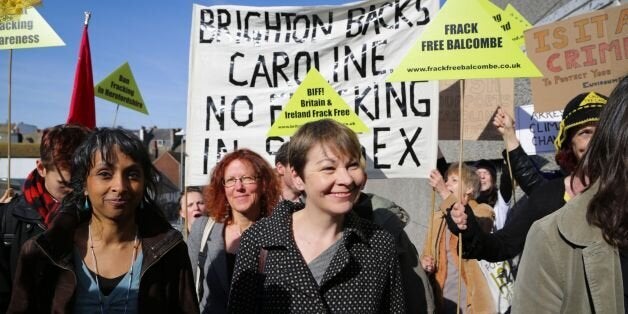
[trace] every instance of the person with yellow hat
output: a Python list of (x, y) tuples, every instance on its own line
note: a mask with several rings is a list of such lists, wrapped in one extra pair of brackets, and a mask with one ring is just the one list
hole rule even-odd
[(560, 129), (555, 142), (556, 150), (556, 160), (565, 176), (545, 182), (533, 190), (527, 202), (517, 215), (506, 224), (502, 229), (490, 234), (483, 232), (471, 211), (452, 210), (447, 217), (452, 233), (461, 233), (463, 242), (463, 258), (483, 259), (492, 262), (503, 261), (514, 257), (522, 251), (528, 231), (535, 221), (559, 209), (571, 198), (583, 191), (585, 185), (578, 177), (573, 177), (573, 173), (579, 161), (586, 151), (589, 141), (594, 133), (603, 107), (606, 103), (607, 97), (595, 92), (590, 92), (577, 95), (565, 107), (560, 125)]

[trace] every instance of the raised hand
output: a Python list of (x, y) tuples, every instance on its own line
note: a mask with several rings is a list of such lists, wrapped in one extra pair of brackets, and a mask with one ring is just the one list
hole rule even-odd
[(493, 118), (493, 124), (501, 135), (505, 143), (507, 151), (511, 151), (519, 146), (519, 142), (516, 136), (514, 125), (514, 119), (509, 115), (499, 106)]
[(449, 195), (450, 193), (446, 186), (445, 187), (445, 182), (442, 176), (438, 170), (434, 169), (430, 172), (430, 174), (428, 180), (430, 185), (433, 187), (436, 192), (440, 195), (442, 199), (446, 199)]
[(467, 228), (467, 216), (465, 212), (465, 207), (462, 203), (458, 202), (456, 202), (452, 208), (450, 214), (453, 221), (457, 226), (459, 230), (466, 230)]

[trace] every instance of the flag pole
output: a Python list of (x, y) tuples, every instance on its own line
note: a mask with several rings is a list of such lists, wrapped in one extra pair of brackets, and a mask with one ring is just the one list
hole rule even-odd
[[(506, 147), (506, 143), (502, 140), (504, 143), (506, 154), (507, 167), (508, 169), (511, 184), (512, 192), (511, 198), (513, 201), (513, 207), (515, 206), (517, 202), (516, 197), (516, 181), (514, 177), (513, 176), (511, 164), (509, 156), (508, 147)], [(497, 83), (498, 93), (498, 105), (502, 108), (503, 108), (502, 104), (501, 83), (501, 79), (496, 79)], [(515, 123), (514, 119), (513, 121), (513, 125)], [(503, 173), (504, 169), (502, 169)]]
[(84, 13), (85, 17), (84, 24), (86, 26), (88, 26), (90, 18), (91, 18), (91, 12), (89, 11), (85, 11)]
[[(459, 163), (458, 167), (459, 189), (459, 202), (462, 203), (465, 188), (463, 176), (462, 171), (462, 165), (464, 153), (464, 145), (463, 141), (464, 137), (464, 101), (465, 83), (465, 79), (461, 79), (460, 90), (460, 122)], [(458, 236), (458, 296), (456, 313), (461, 313), (460, 300), (461, 302), (461, 281), (463, 280), (462, 275), (462, 235), (461, 232)]]
[(115, 116), (114, 114), (113, 126), (111, 127), (115, 128), (116, 124), (117, 117), (120, 105), (118, 104), (116, 107)]
[(8, 114), (7, 133), (8, 137), (7, 152), (7, 163), (8, 167), (7, 172), (7, 192), (11, 187), (11, 148), (12, 144), (11, 131), (11, 113), (12, 81), (12, 63), (13, 49), (9, 49), (8, 80)]
[(74, 82), (67, 121), (66, 124), (72, 124), (81, 125), (91, 129), (96, 128), (94, 89), (91, 59), (91, 54), (89, 44), (88, 25), (91, 18), (91, 12), (85, 10), (84, 15), (84, 22), (75, 73)]

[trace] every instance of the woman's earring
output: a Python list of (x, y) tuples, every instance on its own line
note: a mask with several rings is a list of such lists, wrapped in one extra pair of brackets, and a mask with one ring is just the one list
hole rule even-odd
[(88, 211), (90, 208), (89, 200), (87, 196), (85, 199), (85, 200), (83, 208), (83, 211)]

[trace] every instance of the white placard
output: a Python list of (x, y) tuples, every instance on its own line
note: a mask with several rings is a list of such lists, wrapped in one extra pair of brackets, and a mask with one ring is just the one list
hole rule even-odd
[(516, 108), (516, 128), (517, 136), (525, 152), (530, 155), (535, 155), (539, 153), (551, 152), (555, 152), (554, 141), (558, 133), (559, 128), (562, 115), (562, 110), (547, 112), (534, 112), (534, 105), (523, 105)]
[(236, 148), (249, 148), (259, 153), (274, 164), (274, 153), (287, 138), (265, 136), (267, 132), (311, 67), (315, 67), (370, 129), (359, 137), (367, 157), (367, 169), (370, 178), (413, 177), (427, 177), (429, 170), (435, 168), (438, 120), (438, 82), (419, 82), (385, 83), (385, 79), (398, 64), (437, 12), (438, 4), (436, 0), (414, 1), (369, 1), (336, 6), (298, 7), (194, 6), (191, 32), (186, 151), (186, 185), (207, 184), (213, 166), (226, 153)]

